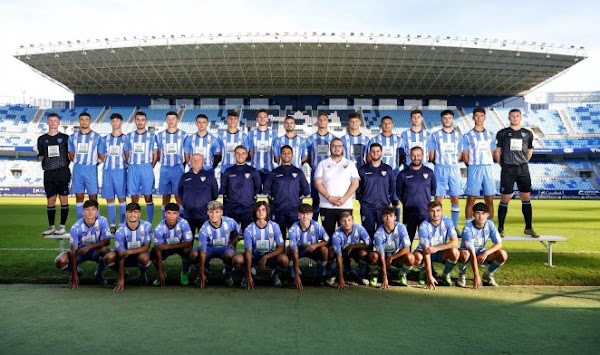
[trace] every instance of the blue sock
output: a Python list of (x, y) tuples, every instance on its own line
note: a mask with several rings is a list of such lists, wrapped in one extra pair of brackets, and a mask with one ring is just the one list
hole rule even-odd
[(273, 276), (279, 276), (284, 270), (280, 267), (278, 265), (278, 268), (277, 266), (273, 272)]
[(318, 276), (322, 276), (325, 274), (325, 270), (326, 262), (320, 260), (318, 261), (317, 262), (316, 271), (316, 275)]
[(401, 208), (399, 207), (395, 207), (396, 214), (397, 220), (400, 224), (401, 222)]
[(337, 264), (335, 261), (331, 261), (327, 263), (326, 268), (329, 274), (330, 275), (334, 275), (337, 269)]
[(293, 262), (289, 262), (288, 268), (288, 272), (289, 272), (291, 278), (295, 278), (295, 268)]
[(367, 262), (363, 260), (359, 260), (358, 265), (358, 270), (357, 272), (359, 276), (363, 276), (366, 274), (367, 270)]
[(458, 264), (459, 270), (461, 274), (467, 273), (466, 272), (467, 268), (467, 264)]
[(182, 268), (181, 272), (185, 273), (186, 274), (190, 272), (191, 270), (192, 263), (186, 258), (182, 258)]
[(154, 203), (152, 202), (148, 202), (147, 204), (146, 202), (147, 214), (147, 221), (151, 223), (153, 223), (154, 209)]
[(109, 225), (111, 226), (115, 226), (116, 224), (116, 208), (114, 204), (115, 203), (107, 203), (107, 209)]
[(225, 268), (225, 275), (231, 275), (231, 273), (233, 269), (234, 268), (230, 265), (226, 265)]
[(455, 227), (458, 228), (458, 224), (460, 209), (459, 205), (452, 205), (451, 208), (451, 217)]
[(443, 273), (446, 275), (450, 274), (456, 265), (457, 264), (450, 261), (446, 261), (444, 265), (444, 269)]
[(125, 216), (126, 208), (126, 204), (124, 201), (123, 203), (119, 203), (119, 220), (120, 218), (119, 225), (125, 223)]
[(82, 218), (83, 218), (83, 202), (77, 202), (76, 205), (76, 216), (78, 220)]
[(161, 206), (161, 220), (164, 220), (165, 218), (165, 206), (163, 206), (165, 205)]
[(102, 257), (101, 256), (98, 260), (97, 264), (96, 273), (101, 275), (105, 268), (104, 258)]
[(500, 264), (495, 261), (492, 261), (489, 266), (487, 271), (491, 274), (492, 274), (499, 268), (504, 264)]

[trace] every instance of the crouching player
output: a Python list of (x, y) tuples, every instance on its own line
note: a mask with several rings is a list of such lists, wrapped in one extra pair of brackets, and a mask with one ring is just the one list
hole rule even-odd
[[(483, 275), (483, 281), (492, 286), (498, 286), (493, 276), (494, 272), (504, 264), (508, 257), (506, 252), (502, 248), (502, 240), (499, 232), (491, 220), (489, 220), (489, 207), (484, 203), (476, 203), (473, 208), (473, 215), (474, 219), (465, 226), (463, 230), (459, 262), (460, 275), (455, 284), (461, 287), (466, 287), (466, 263), (471, 262), (474, 275), (474, 288), (479, 289), (482, 284), (478, 269), (478, 265), (490, 265)], [(485, 248), (488, 238), (494, 244), (490, 249)]]
[(235, 254), (236, 246), (239, 240), (241, 233), (240, 225), (233, 219), (223, 215), (223, 204), (216, 200), (208, 202), (208, 220), (202, 226), (197, 234), (197, 238), (199, 245), (190, 253), (190, 260), (195, 263), (198, 263), (199, 274), (197, 282), (200, 288), (204, 288), (207, 280), (205, 271), (209, 268), (210, 260), (217, 258), (221, 259), (225, 265), (224, 274), (226, 286), (232, 286), (234, 282), (231, 276), (232, 268), (232, 260)]
[(126, 210), (126, 223), (120, 226), (117, 230), (115, 237), (114, 251), (107, 253), (104, 258), (105, 264), (118, 272), (118, 278), (113, 291), (121, 291), (124, 289), (125, 277), (125, 267), (133, 267), (138, 266), (140, 270), (139, 282), (141, 286), (148, 284), (148, 278), (146, 272), (151, 263), (149, 251), (150, 244), (153, 234), (152, 226), (150, 222), (140, 220), (141, 210), (140, 205), (136, 202), (132, 202), (127, 205)]
[(165, 205), (165, 219), (160, 222), (155, 229), (153, 238), (154, 246), (151, 252), (151, 258), (157, 270), (157, 278), (153, 283), (154, 286), (159, 286), (164, 287), (166, 275), (163, 268), (163, 262), (171, 255), (178, 254), (182, 260), (182, 268), (180, 274), (180, 285), (189, 285), (189, 279), (188, 275), (191, 268), (191, 263), (188, 257), (191, 251), (193, 240), (193, 234), (188, 222), (184, 219), (180, 217), (180, 207), (175, 203), (170, 202)]
[(399, 283), (404, 286), (407, 286), (407, 282), (406, 275), (415, 263), (415, 255), (410, 252), (411, 242), (405, 225), (398, 223), (396, 219), (395, 207), (385, 207), (382, 211), (383, 224), (376, 231), (374, 237), (374, 250), (369, 253), (368, 259), (371, 272), (371, 277), (369, 281), (370, 286), (377, 287), (377, 266), (380, 262), (382, 273), (382, 280), (381, 289), (388, 289), (389, 285), (387, 275), (387, 270), (393, 266), (401, 269), (399, 273)]
[(427, 284), (427, 289), (435, 289), (437, 281), (433, 275), (433, 269), (432, 262), (444, 263), (443, 279), (445, 285), (450, 286), (452, 285), (450, 274), (456, 265), (459, 257), (458, 240), (456, 230), (452, 221), (450, 218), (442, 215), (442, 206), (440, 202), (436, 201), (431, 201), (428, 206), (428, 211), (429, 217), (421, 223), (418, 230), (419, 240), (419, 244), (414, 253), (416, 258), (415, 265), (420, 265), (419, 284)]
[(244, 230), (244, 246), (245, 250), (244, 254), (238, 254), (233, 257), (233, 267), (238, 268), (245, 264), (246, 270), (246, 276), (242, 281), (242, 285), (250, 290), (254, 288), (254, 281), (252, 275), (252, 270), (254, 266), (258, 266), (259, 270), (264, 270), (265, 266), (274, 268), (272, 275), (275, 287), (281, 287), (282, 283), (279, 276), (283, 270), (287, 268), (289, 261), (288, 257), (284, 254), (284, 241), (279, 226), (269, 218), (269, 208), (266, 202), (260, 201), (254, 204), (252, 211), (252, 217), (254, 221)]
[[(332, 237), (332, 246), (330, 249), (329, 259), (331, 260), (335, 257), (335, 264), (331, 265), (333, 270), (337, 266), (338, 289), (346, 288), (344, 276), (344, 271), (352, 272), (351, 267), (351, 258), (358, 264), (358, 271), (356, 275), (356, 280), (364, 285), (368, 285), (368, 281), (365, 277), (367, 266), (367, 249), (370, 244), (370, 238), (368, 233), (365, 228), (360, 225), (354, 223), (352, 213), (345, 211), (340, 214), (340, 226), (334, 233)], [(329, 286), (333, 286), (335, 281), (335, 276), (332, 275), (326, 282)]]
[(293, 259), (289, 264), (290, 275), (293, 279), (297, 289), (301, 290), (303, 287), (300, 275), (299, 262), (300, 258), (307, 257), (317, 262), (317, 266), (314, 278), (315, 285), (321, 282), (325, 276), (325, 267), (327, 263), (328, 253), (327, 246), (329, 242), (329, 237), (322, 226), (312, 220), (313, 214), (312, 206), (308, 204), (301, 204), (298, 209), (298, 221), (293, 224), (288, 233), (289, 246), (288, 249), (288, 258)]
[(70, 233), (70, 250), (62, 253), (55, 258), (55, 263), (58, 269), (72, 271), (68, 285), (70, 289), (78, 288), (81, 269), (77, 266), (85, 261), (91, 260), (97, 262), (97, 268), (95, 272), (95, 277), (99, 284), (106, 285), (107, 281), (102, 275), (105, 266), (103, 258), (105, 254), (109, 252), (108, 246), (112, 237), (107, 219), (98, 215), (98, 202), (95, 200), (88, 200), (83, 205), (83, 218), (79, 219), (72, 227)]

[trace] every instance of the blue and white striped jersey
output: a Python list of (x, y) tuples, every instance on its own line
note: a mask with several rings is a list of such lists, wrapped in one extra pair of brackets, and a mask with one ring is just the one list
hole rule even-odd
[(115, 233), (115, 238), (114, 251), (129, 250), (135, 249), (150, 243), (153, 238), (153, 231), (151, 223), (140, 219), (138, 229), (131, 230), (127, 224), (127, 223), (122, 224)]
[(90, 244), (97, 243), (105, 239), (112, 239), (112, 234), (107, 219), (100, 215), (90, 227), (85, 222), (84, 218), (80, 219), (71, 227), (70, 234), (70, 245), (80, 248)]
[(219, 137), (223, 143), (224, 149), (222, 163), (221, 161), (222, 166), (230, 166), (236, 164), (234, 153), (236, 146), (242, 145), (248, 148), (246, 145), (247, 134), (239, 129), (236, 133), (230, 133), (226, 130), (219, 133)]
[(364, 244), (369, 247), (370, 243), (370, 238), (365, 228), (357, 224), (353, 224), (352, 231), (347, 236), (342, 227), (337, 228), (333, 235), (332, 240), (332, 246), (335, 254), (341, 254), (344, 249), (351, 245), (358, 244)]
[(432, 247), (444, 244), (453, 238), (457, 238), (456, 229), (450, 217), (442, 216), (441, 222), (438, 226), (434, 226), (430, 221), (429, 218), (422, 222), (418, 228), (419, 244), (416, 250), (423, 250), (424, 247)]
[(492, 153), (496, 147), (496, 141), (494, 133), (486, 129), (485, 128), (481, 133), (473, 129), (462, 136), (462, 143), (463, 151), (468, 151), (469, 157), (469, 165), (493, 165), (493, 157)]
[(349, 134), (349, 133), (341, 137), (341, 139), (344, 145), (344, 153), (346, 158), (354, 162), (359, 167), (363, 165), (366, 161), (366, 154), (368, 154), (368, 149), (369, 137), (363, 134), (362, 133), (356, 136)]
[(220, 138), (208, 133), (203, 136), (199, 136), (197, 133), (195, 134), (188, 135), (184, 143), (184, 153), (192, 155), (199, 152), (204, 158), (204, 163), (203, 170), (212, 170), (213, 159), (215, 155), (222, 155), (223, 149), (223, 143)]
[(370, 139), (368, 146), (374, 143), (378, 143), (381, 144), (383, 149), (382, 154), (382, 162), (390, 166), (394, 170), (398, 170), (398, 165), (397, 150), (402, 148), (402, 139), (398, 136), (393, 134), (387, 138), (381, 134), (380, 134)]
[(307, 150), (311, 157), (311, 164), (313, 171), (317, 167), (320, 162), (328, 158), (330, 154), (330, 144), (332, 140), (336, 138), (336, 136), (329, 132), (323, 136), (316, 132), (309, 136), (307, 140)]
[(374, 244), (378, 253), (383, 253), (386, 255), (392, 255), (398, 252), (402, 249), (408, 247), (410, 248), (411, 244), (405, 225), (395, 222), (395, 225), (392, 231), (388, 233), (383, 225), (379, 226), (374, 236)]
[(307, 230), (303, 230), (300, 225), (299, 221), (295, 222), (289, 229), (288, 234), (289, 246), (287, 247), (291, 250), (303, 249), (310, 245), (315, 244), (321, 241), (329, 242), (329, 238), (323, 226), (312, 220), (311, 219), (309, 228)]
[(252, 150), (251, 165), (252, 166), (259, 171), (273, 171), (273, 143), (276, 138), (273, 132), (270, 128), (263, 132), (255, 128), (248, 133), (245, 146), (250, 150)]
[(484, 249), (488, 240), (491, 240), (493, 244), (501, 243), (501, 238), (497, 229), (493, 222), (488, 219), (482, 229), (479, 229), (474, 226), (472, 221), (466, 224), (463, 231), (461, 242), (461, 249), (474, 250), (478, 252)]
[(155, 134), (147, 131), (139, 135), (135, 130), (126, 135), (125, 145), (124, 150), (129, 152), (129, 159), (128, 164), (132, 165), (151, 164), (152, 160), (153, 152), (158, 150)]
[(436, 165), (447, 166), (455, 166), (459, 164), (458, 158), (459, 154), (463, 152), (462, 145), (462, 137), (461, 133), (454, 129), (450, 134), (441, 129), (439, 130), (431, 134), (428, 141), (428, 150), (435, 152), (435, 161)]
[(293, 148), (293, 155), (292, 164), (298, 168), (302, 169), (302, 158), (304, 158), (308, 155), (307, 146), (307, 139), (304, 138), (297, 135), (293, 138), (290, 138), (285, 135), (276, 138), (273, 144), (273, 153), (275, 157), (280, 157), (280, 153), (281, 147), (287, 145)]
[(193, 241), (193, 234), (190, 227), (188, 221), (180, 217), (179, 216), (173, 228), (169, 228), (164, 219), (159, 223), (155, 229), (153, 241), (155, 245), (167, 244), (169, 245), (176, 244)]
[(187, 136), (187, 133), (179, 129), (175, 132), (171, 133), (166, 130), (160, 132), (156, 135), (157, 147), (160, 152), (160, 161), (162, 166), (168, 166), (170, 167), (184, 164), (184, 142)]
[(74, 133), (69, 137), (68, 144), (68, 150), (75, 154), (74, 159), (74, 164), (87, 165), (97, 165), (98, 161), (98, 147), (101, 137), (98, 133), (91, 131), (86, 134), (83, 134), (79, 131)]
[(255, 251), (262, 254), (272, 252), (277, 246), (284, 245), (284, 241), (278, 224), (269, 220), (264, 228), (258, 227), (255, 222), (251, 223), (244, 231), (244, 248), (246, 249), (251, 248), (253, 252)]
[(209, 220), (205, 222), (199, 231), (196, 237), (199, 243), (200, 250), (206, 250), (207, 247), (220, 248), (227, 247), (236, 236), (242, 237), (242, 233), (240, 225), (233, 219), (222, 215), (221, 224), (218, 228), (213, 227)]
[(126, 135), (122, 134), (116, 137), (111, 134), (109, 134), (101, 138), (100, 143), (98, 146), (98, 153), (105, 155), (104, 159), (103, 170), (122, 170), (126, 168), (126, 162), (124, 156), (124, 150)]
[(420, 132), (414, 132), (411, 128), (401, 133), (400, 138), (401, 138), (406, 157), (406, 163), (408, 166), (411, 162), (410, 151), (413, 147), (418, 146), (423, 149), (423, 162), (426, 162), (428, 154), (427, 151), (427, 143), (429, 135), (427, 130), (423, 128)]

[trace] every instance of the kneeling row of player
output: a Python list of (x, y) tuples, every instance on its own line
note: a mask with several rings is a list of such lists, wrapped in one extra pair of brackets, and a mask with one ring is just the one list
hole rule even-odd
[[(238, 269), (246, 271), (241, 285), (251, 290), (254, 286), (255, 265), (262, 271), (266, 266), (272, 268), (275, 287), (283, 286), (279, 275), (287, 269), (297, 289), (303, 288), (299, 263), (300, 258), (307, 257), (317, 262), (315, 282), (325, 280), (328, 285), (333, 286), (337, 275), (337, 288), (346, 288), (345, 276), (355, 278), (356, 282), (377, 287), (379, 271), (381, 267), (381, 289), (389, 288), (388, 273), (392, 266), (399, 269), (398, 280), (401, 285), (407, 286), (407, 274), (414, 265), (419, 268), (419, 282), (434, 290), (437, 283), (431, 262), (444, 263), (443, 282), (447, 285), (453, 284), (449, 274), (459, 262), (460, 275), (455, 284), (465, 287), (467, 262), (472, 265), (474, 276), (473, 288), (480, 288), (482, 284), (477, 265), (489, 265), (483, 276), (484, 281), (495, 287), (494, 273), (508, 258), (502, 247), (500, 235), (489, 217), (488, 207), (483, 203), (476, 204), (473, 209), (475, 219), (464, 227), (460, 249), (452, 220), (442, 215), (442, 205), (435, 201), (429, 204), (429, 218), (419, 226), (419, 244), (413, 252), (405, 226), (396, 222), (395, 209), (388, 206), (382, 210), (383, 224), (376, 232), (372, 241), (364, 228), (354, 223), (352, 215), (347, 212), (341, 215), (340, 226), (330, 239), (323, 227), (312, 220), (312, 206), (303, 203), (298, 209), (298, 221), (289, 230), (288, 237), (289, 243), (287, 256), (285, 252), (285, 243), (278, 225), (269, 219), (269, 206), (263, 201), (257, 202), (252, 211), (253, 221), (243, 233), (245, 252), (236, 255), (236, 246), (243, 232), (236, 221), (223, 215), (222, 203), (212, 200), (208, 205), (208, 219), (197, 234), (198, 246), (192, 249), (193, 235), (188, 223), (179, 216), (179, 205), (172, 203), (166, 206), (165, 218), (153, 231), (150, 223), (140, 220), (140, 205), (132, 202), (126, 208), (126, 222), (115, 233), (114, 252), (107, 249), (112, 237), (106, 218), (98, 215), (98, 202), (90, 200), (84, 205), (84, 216), (71, 227), (71, 249), (59, 255), (55, 261), (58, 268), (71, 271), (69, 287), (78, 288), (81, 262), (92, 260), (98, 263), (95, 276), (99, 284), (108, 284), (102, 273), (106, 265), (119, 273), (114, 291), (122, 291), (127, 273), (125, 267), (140, 267), (140, 284), (148, 284), (147, 269), (153, 261), (159, 275), (153, 285), (164, 286), (166, 277), (162, 264), (169, 256), (177, 254), (182, 257), (181, 285), (189, 284), (188, 275), (194, 263), (199, 269), (197, 284), (202, 288), (206, 285), (206, 271), (212, 258), (220, 258), (226, 264), (223, 272), (227, 286), (233, 286), (232, 270)], [(351, 259), (358, 264), (358, 271), (351, 270)], [(488, 239), (494, 245), (489, 249), (485, 248)], [(150, 240), (154, 241), (154, 248), (150, 251)]]

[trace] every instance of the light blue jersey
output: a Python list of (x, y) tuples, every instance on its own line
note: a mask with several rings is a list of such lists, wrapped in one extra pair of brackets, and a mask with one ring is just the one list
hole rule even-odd
[(214, 156), (221, 155), (223, 154), (223, 143), (220, 138), (208, 133), (206, 135), (202, 136), (195, 134), (188, 135), (184, 144), (184, 153), (191, 155), (198, 153), (204, 157), (204, 163), (203, 170), (213, 170), (213, 160)]
[(153, 238), (153, 231), (151, 223), (146, 221), (140, 220), (137, 229), (133, 230), (130, 229), (127, 223), (125, 223), (120, 226), (115, 234), (115, 240), (114, 249), (115, 251), (130, 250), (136, 249), (150, 243)]
[(169, 167), (183, 165), (184, 163), (184, 142), (187, 136), (187, 133), (179, 129), (175, 132), (171, 133), (166, 130), (159, 132), (156, 136), (157, 148), (160, 152), (160, 158), (161, 166), (165, 166)]
[(209, 247), (214, 248), (226, 248), (236, 236), (242, 236), (241, 226), (233, 219), (226, 216), (222, 216), (221, 225), (216, 228), (208, 221), (205, 222), (199, 231), (196, 237), (199, 243), (199, 250), (205, 250)]
[(308, 137), (307, 142), (307, 149), (308, 153), (311, 157), (311, 166), (314, 171), (319, 163), (324, 160), (328, 158), (330, 154), (330, 144), (332, 140), (336, 138), (336, 136), (329, 132), (325, 135), (322, 135), (315, 133)]
[(88, 226), (83, 218), (78, 220), (71, 228), (70, 233), (70, 245), (80, 248), (90, 244), (94, 244), (106, 239), (110, 239), (113, 237), (107, 220), (104, 216), (99, 216), (90, 227)]
[(166, 225), (166, 220), (162, 220), (155, 229), (153, 241), (155, 246), (165, 244), (170, 245), (193, 241), (193, 234), (190, 227), (188, 222), (184, 219), (179, 216), (173, 228), (169, 228), (167, 224)]
[(403, 147), (406, 157), (406, 164), (409, 165), (411, 164), (411, 160), (410, 153), (411, 149), (417, 146), (422, 148), (423, 152), (423, 162), (426, 162), (428, 154), (427, 151), (427, 143), (429, 135), (428, 131), (424, 128), (419, 132), (414, 132), (411, 128), (401, 133), (400, 137), (402, 141)]
[(247, 249), (251, 248), (254, 254), (255, 253), (265, 254), (274, 251), (276, 247), (284, 245), (284, 241), (278, 224), (269, 220), (264, 228), (258, 227), (255, 222), (251, 223), (244, 231), (244, 248)]
[(235, 133), (230, 133), (226, 130), (219, 133), (219, 137), (223, 143), (224, 148), (221, 171), (222, 172), (227, 168), (231, 166), (236, 164), (235, 155), (235, 148), (240, 145), (242, 145), (248, 148), (245, 144), (246, 143), (247, 135), (244, 131), (239, 130)]
[(104, 159), (103, 170), (122, 170), (126, 168), (126, 162), (124, 158), (124, 149), (126, 137), (124, 134), (116, 137), (111, 134), (109, 134), (103, 137), (102, 137), (98, 146), (98, 153), (105, 155)]
[(370, 238), (365, 228), (357, 224), (353, 224), (352, 231), (348, 234), (346, 234), (341, 226), (335, 231), (332, 237), (332, 244), (333, 250), (336, 255), (340, 255), (344, 249), (352, 245), (359, 244), (370, 245)]
[(322, 226), (311, 219), (309, 228), (307, 230), (303, 230), (300, 225), (299, 221), (294, 223), (290, 228), (288, 232), (289, 250), (303, 249), (310, 245), (315, 244), (322, 241), (329, 242), (329, 237)]
[(341, 137), (344, 147), (344, 153), (346, 158), (354, 162), (359, 167), (365, 163), (366, 155), (368, 153), (368, 149), (369, 137), (361, 133), (361, 134), (355, 136), (348, 133)]
[(497, 229), (493, 222), (491, 220), (487, 220), (482, 229), (479, 229), (474, 226), (472, 221), (466, 224), (463, 230), (460, 249), (473, 250), (478, 254), (485, 249), (486, 244), (488, 240), (491, 240), (493, 244), (501, 243), (501, 238)]
[(402, 224), (395, 222), (394, 228), (389, 232), (386, 230), (384, 225), (380, 226), (375, 233), (374, 238), (374, 243), (377, 253), (383, 253), (387, 256), (395, 254), (405, 247), (411, 248), (411, 242), (406, 227)]
[(273, 144), (276, 137), (271, 129), (269, 128), (265, 131), (261, 131), (255, 128), (248, 133), (245, 146), (250, 150), (252, 150), (251, 165), (258, 171), (269, 172), (273, 170), (273, 158), (274, 154), (273, 149)]
[(79, 131), (74, 133), (69, 137), (68, 144), (68, 149), (70, 153), (74, 153), (74, 164), (85, 165), (97, 165), (98, 161), (98, 146), (102, 137), (98, 133), (91, 131), (86, 134), (83, 134)]
[(293, 149), (293, 153), (292, 164), (298, 168), (302, 169), (302, 159), (308, 155), (307, 146), (307, 140), (304, 138), (297, 135), (293, 138), (290, 138), (285, 135), (283, 135), (277, 138), (276, 138), (273, 144), (273, 153), (275, 157), (280, 157), (280, 151), (282, 146), (288, 145)]
[(459, 162), (458, 157), (463, 150), (462, 145), (462, 134), (456, 130), (454, 130), (450, 133), (445, 132), (442, 128), (431, 134), (428, 141), (427, 150), (435, 152), (435, 160), (436, 166), (458, 166)]
[(144, 133), (140, 134), (135, 131), (132, 131), (126, 135), (124, 150), (129, 152), (129, 158), (128, 165), (137, 165), (152, 164), (153, 152), (158, 150), (158, 148), (155, 135), (149, 131), (145, 131)]
[(462, 147), (463, 151), (467, 151), (469, 156), (468, 166), (481, 165), (491, 165), (494, 163), (492, 153), (496, 147), (496, 139), (494, 133), (486, 129), (485, 128), (481, 133), (473, 129), (462, 136)]
[(457, 238), (455, 227), (451, 219), (443, 215), (441, 221), (438, 226), (433, 225), (428, 218), (420, 224), (418, 231), (419, 240), (419, 244), (416, 250), (422, 251), (426, 247), (432, 247), (445, 244), (452, 238)]
[(397, 156), (398, 152), (398, 149), (402, 148), (402, 140), (398, 135), (393, 135), (386, 137), (380, 134), (370, 139), (368, 146), (374, 143), (378, 143), (382, 145), (382, 162), (388, 165), (395, 171), (399, 170), (398, 164), (398, 160)]

